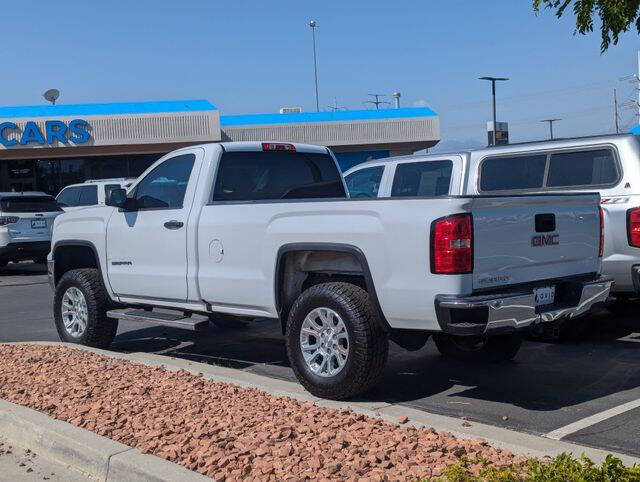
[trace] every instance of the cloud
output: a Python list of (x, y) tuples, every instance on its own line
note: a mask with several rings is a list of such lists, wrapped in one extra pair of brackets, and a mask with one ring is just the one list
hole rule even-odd
[(420, 99), (416, 101), (412, 104), (413, 106), (414, 107), (424, 107), (426, 106), (426, 102), (424, 99)]

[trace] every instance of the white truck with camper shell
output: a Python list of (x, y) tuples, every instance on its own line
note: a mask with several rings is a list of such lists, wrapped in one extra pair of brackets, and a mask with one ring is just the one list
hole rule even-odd
[(131, 185), (134, 179), (128, 178), (109, 178), (107, 179), (87, 180), (83, 183), (69, 185), (64, 187), (58, 194), (56, 199), (61, 208), (65, 211), (69, 211), (83, 208), (89, 206), (104, 205), (108, 192), (116, 188), (126, 188)]
[[(328, 148), (299, 144), (246, 142), (210, 144), (180, 149), (160, 158), (127, 189), (113, 189), (104, 205), (65, 213), (56, 220), (48, 267), (54, 294), (54, 316), (57, 329), (63, 341), (107, 348), (116, 334), (119, 318), (198, 330), (220, 315), (280, 319), (292, 368), (303, 385), (314, 395), (342, 400), (368, 390), (378, 379), (386, 362), (389, 339), (408, 349), (420, 349), (431, 334), (439, 334), (444, 354), (474, 359), (508, 360), (517, 354), (522, 332), (537, 324), (580, 315), (606, 300), (612, 281), (600, 276), (601, 225), (598, 194), (464, 197), (456, 196), (395, 200), (349, 199), (335, 158)], [(561, 241), (551, 246), (531, 242), (552, 235)]]
[(506, 145), (473, 150), (438, 154), (405, 156), (371, 161), (355, 166), (344, 174), (351, 196), (364, 198), (377, 197), (381, 198), (460, 195), (465, 196), (537, 193), (575, 193), (600, 192), (605, 236), (602, 273), (614, 279), (612, 293), (616, 298), (616, 303), (608, 306), (613, 312), (637, 313), (637, 305), (628, 301), (640, 296), (640, 141), (637, 135), (621, 134), (555, 140)]

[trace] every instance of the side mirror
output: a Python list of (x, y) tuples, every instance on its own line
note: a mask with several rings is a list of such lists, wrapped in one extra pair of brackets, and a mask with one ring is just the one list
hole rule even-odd
[(127, 201), (127, 197), (126, 190), (122, 188), (116, 188), (112, 189), (105, 194), (105, 204), (109, 206), (120, 208), (125, 208)]

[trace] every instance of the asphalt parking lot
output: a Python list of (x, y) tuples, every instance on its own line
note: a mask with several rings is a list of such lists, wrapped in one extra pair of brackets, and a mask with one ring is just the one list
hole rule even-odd
[[(389, 361), (381, 382), (366, 400), (400, 403), (429, 412), (467, 418), (472, 423), (476, 421), (633, 455), (640, 456), (640, 369), (640, 320), (617, 318), (604, 311), (584, 320), (581, 327), (561, 343), (526, 342), (514, 361), (504, 364), (476, 364), (453, 361), (441, 357), (431, 341), (421, 350), (409, 353), (392, 344)], [(113, 350), (150, 352), (232, 367), (287, 380), (295, 380), (289, 367), (278, 322), (269, 320), (246, 323), (224, 323), (197, 334), (179, 330), (122, 322)], [(44, 267), (23, 263), (0, 270), (0, 341), (58, 341), (51, 314), (52, 293), (47, 283)]]

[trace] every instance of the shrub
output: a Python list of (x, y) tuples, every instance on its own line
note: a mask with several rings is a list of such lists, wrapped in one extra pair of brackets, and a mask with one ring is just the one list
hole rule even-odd
[(499, 467), (489, 466), (486, 461), (462, 458), (457, 464), (448, 467), (445, 471), (443, 480), (451, 482), (474, 482), (478, 481), (499, 482), (517, 482), (521, 481), (552, 482), (640, 482), (640, 466), (626, 467), (619, 458), (608, 455), (601, 465), (597, 465), (584, 455), (579, 459), (574, 458), (569, 454), (563, 453), (553, 458), (547, 459), (531, 459), (522, 464), (515, 464)]

